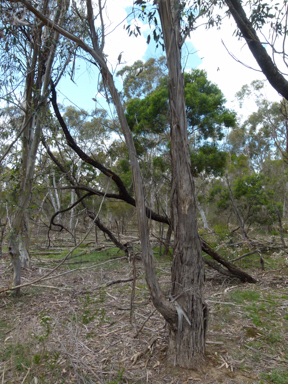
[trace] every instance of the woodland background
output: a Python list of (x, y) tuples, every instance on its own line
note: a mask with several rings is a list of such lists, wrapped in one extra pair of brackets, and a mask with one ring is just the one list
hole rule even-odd
[[(204, 70), (192, 69), (183, 73), (183, 78), (189, 161), (194, 181), (198, 231), (205, 272), (204, 296), (210, 312), (206, 343), (206, 366), (197, 372), (171, 366), (169, 359), (168, 323), (156, 309), (154, 293), (148, 290), (145, 280), (147, 276), (146, 257), (138, 232), (141, 225), (135, 209), (135, 177), (113, 88), (108, 87), (110, 74), (106, 72), (104, 11), (106, 4), (93, 4), (97, 16), (91, 17), (92, 2), (45, 1), (31, 4), (59, 26), (59, 30), (52, 29), (28, 10), (30, 2), (3, 1), (1, 5), (0, 44), (1, 59), (0, 162), (0, 292), (2, 296), (0, 321), (1, 353), (0, 364), (2, 383), (133, 383), (137, 382), (166, 383), (286, 383), (288, 379), (287, 363), (288, 299), (287, 291), (288, 177), (288, 104), (285, 94), (280, 102), (267, 101), (264, 81), (256, 80), (242, 87), (234, 97), (240, 107), (246, 100), (253, 100), (257, 109), (244, 119), (226, 105), (224, 94)], [(173, 198), (170, 191), (174, 189), (173, 160), (171, 84), (171, 69), (167, 64), (167, 50), (157, 15), (145, 1), (135, 1), (137, 18), (148, 18), (152, 28), (147, 43), (152, 39), (166, 50), (166, 55), (121, 66), (121, 53), (112, 78), (123, 85), (119, 97), (133, 141), (141, 173), (149, 239), (154, 258), (156, 274), (165, 297), (171, 295), (171, 267), (175, 266), (176, 235), (173, 231)], [(63, 107), (57, 100), (57, 86), (62, 76), (74, 80), (79, 57), (101, 68), (97, 90), (107, 107), (88, 111), (73, 105)], [(287, 2), (272, 4), (255, 1), (248, 4), (250, 21), (257, 32), (269, 24), (273, 56), (278, 52), (286, 64)], [(190, 13), (183, 8), (181, 29), (182, 37), (193, 33), (198, 18), (205, 16), (208, 27), (220, 26), (220, 17), (209, 2), (191, 2)], [(126, 26), (127, 34), (141, 34), (137, 21)], [(278, 51), (278, 38), (283, 40), (283, 52)]]

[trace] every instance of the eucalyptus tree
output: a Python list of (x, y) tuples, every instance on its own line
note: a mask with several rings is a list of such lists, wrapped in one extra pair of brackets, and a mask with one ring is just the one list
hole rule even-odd
[[(170, 127), (169, 120), (169, 90), (167, 72), (164, 66), (159, 76), (159, 69), (163, 63), (163, 57), (158, 60), (151, 59), (145, 63), (138, 61), (131, 66), (127, 66), (117, 73), (123, 77), (124, 92), (126, 111), (126, 117), (130, 128), (133, 134), (138, 157), (143, 160), (144, 180), (148, 174), (151, 183), (147, 189), (150, 196), (152, 209), (154, 209), (153, 200), (153, 192), (155, 196), (154, 200), (159, 201), (156, 192), (163, 183), (170, 191), (171, 179), (170, 142), (169, 131)], [(223, 174), (226, 161), (226, 153), (220, 150), (216, 142), (223, 138), (225, 128), (234, 127), (236, 120), (235, 112), (225, 108), (225, 98), (217, 85), (208, 80), (206, 71), (196, 69), (184, 74), (186, 111), (188, 128), (188, 141), (192, 167), (194, 176), (200, 176), (198, 184), (200, 189), (202, 182), (210, 175), (219, 176)], [(198, 198), (197, 205), (204, 223), (208, 227), (206, 217)], [(161, 196), (165, 197), (165, 193), (161, 187)], [(138, 68), (142, 69), (140, 73)]]
[[(171, 137), (172, 171), (172, 202), (174, 238), (174, 261), (172, 269), (172, 290), (170, 300), (162, 293), (156, 274), (152, 249), (149, 239), (147, 214), (149, 210), (145, 207), (145, 197), (143, 183), (132, 133), (129, 127), (120, 95), (116, 87), (104, 53), (105, 41), (105, 26), (103, 20), (103, 7), (100, 0), (94, 8), (91, 0), (86, 0), (86, 9), (81, 2), (81, 12), (77, 10), (83, 28), (87, 28), (86, 38), (79, 38), (69, 27), (63, 28), (37, 9), (35, 2), (19, 1), (47, 26), (56, 31), (75, 43), (85, 52), (90, 55), (92, 62), (99, 68), (106, 92), (114, 104), (123, 135), (128, 149), (133, 181), (135, 200), (127, 195), (127, 190), (117, 175), (92, 159), (87, 157), (83, 151), (76, 148), (69, 132), (65, 132), (68, 139), (68, 145), (74, 146), (81, 157), (94, 164), (107, 176), (114, 180), (117, 185), (122, 196), (126, 195), (130, 203), (136, 202), (138, 226), (142, 249), (142, 254), (146, 275), (146, 279), (153, 303), (169, 325), (170, 334), (169, 343), (169, 358), (174, 364), (189, 368), (197, 368), (204, 363), (205, 338), (207, 327), (207, 317), (208, 313), (203, 294), (204, 282), (204, 267), (200, 241), (197, 230), (195, 192), (188, 142), (186, 112), (184, 98), (184, 81), (181, 66), (181, 46), (188, 34), (180, 30), (180, 24), (182, 9), (178, 1), (162, 0), (156, 3), (156, 10), (159, 14), (166, 52), (169, 78), (169, 94)], [(63, 129), (67, 129), (56, 104), (56, 95), (54, 89), (52, 99), (55, 112)], [(95, 9), (100, 25), (98, 29), (95, 25)], [(74, 10), (78, 4), (73, 3)]]
[(269, 181), (262, 173), (243, 174), (239, 177), (229, 178), (227, 174), (224, 180), (217, 180), (214, 186), (210, 191), (210, 198), (216, 205), (218, 213), (226, 212), (227, 219), (231, 220), (233, 224), (237, 224), (244, 241), (248, 239), (248, 232), (251, 226), (257, 224), (262, 227), (266, 225), (271, 226), (274, 222), (278, 221), (277, 210), (279, 203), (273, 202), (274, 192), (268, 185)]
[[(283, 99), (279, 102), (269, 102), (262, 93), (263, 83), (258, 81), (245, 86), (237, 93), (237, 97), (241, 103), (245, 101), (246, 103), (252, 100), (256, 103), (257, 110), (249, 115), (242, 124), (237, 127), (230, 132), (227, 138), (228, 147), (232, 157), (239, 157), (245, 155), (249, 164), (250, 171), (261, 172), (266, 176), (267, 183), (266, 187), (274, 192), (273, 204), (284, 205), (283, 214), (286, 215), (287, 209), (287, 175), (288, 149), (287, 100)], [(280, 220), (282, 216), (282, 209), (277, 211), (281, 214)], [(275, 168), (273, 173), (273, 166)]]
[[(22, 141), (21, 167), (19, 175), (16, 208), (14, 213), (9, 236), (9, 252), (11, 256), (14, 271), (13, 286), (20, 286), (21, 272), (21, 266), (29, 266), (28, 221), (26, 217), (26, 210), (29, 204), (33, 182), (33, 177), (42, 128), (45, 123), (47, 112), (47, 98), (49, 94), (49, 85), (52, 72), (57, 77), (61, 76), (70, 58), (65, 46), (59, 47), (60, 37), (59, 33), (48, 28), (31, 13), (27, 14), (26, 8), (22, 5), (9, 1), (3, 1), (1, 5), (1, 30), (3, 35), (0, 43), (1, 55), (1, 68), (2, 94), (6, 89), (7, 95), (2, 95), (7, 102), (16, 104), (21, 111), (22, 116), (18, 121), (18, 131)], [(66, 0), (49, 2), (44, 0), (37, 4), (39, 9), (56, 23), (62, 25), (67, 22), (67, 4)], [(15, 289), (17, 295), (20, 289)]]

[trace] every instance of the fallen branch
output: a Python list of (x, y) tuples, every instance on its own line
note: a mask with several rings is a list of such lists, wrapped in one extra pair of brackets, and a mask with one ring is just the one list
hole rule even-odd
[(233, 276), (238, 278), (243, 282), (255, 283), (258, 281), (257, 280), (247, 273), (243, 271), (230, 262), (226, 260), (222, 257), (207, 244), (204, 240), (200, 238), (202, 250), (210, 256), (219, 263), (226, 267)]
[(21, 383), (21, 384), (25, 384), (24, 383), (31, 369), (31, 367), (29, 367), (27, 372)]
[(204, 257), (203, 256), (204, 263), (215, 270), (222, 274), (231, 278), (235, 278), (235, 275), (229, 271), (223, 268), (219, 264), (212, 260), (207, 259)]
[(33, 286), (38, 287), (39, 287), (47, 289), (51, 289), (66, 290), (72, 290), (73, 288), (64, 287), (60, 287), (45, 285), (36, 284)]
[(116, 284), (127, 282), (133, 281), (133, 277), (131, 278), (123, 279), (119, 279), (108, 282), (107, 283), (96, 286), (93, 290), (95, 290), (110, 286)]
[(18, 286), (5, 288), (0, 291), (0, 293), (6, 292), (12, 290), (19, 288), (26, 287), (32, 285), (41, 281), (46, 281), (52, 279), (57, 279), (57, 278), (67, 274), (75, 272), (81, 270), (89, 269), (93, 268), (98, 267), (109, 262), (113, 262), (117, 260), (123, 260), (123, 256), (118, 258), (114, 258), (98, 264), (86, 267), (79, 268), (67, 271), (63, 273), (59, 274), (55, 276), (50, 276), (52, 272), (53, 272), (60, 267), (59, 266), (63, 264), (63, 263), (66, 259), (51, 271), (51, 272), (44, 276), (31, 282), (25, 283)]
[(230, 261), (233, 262), (237, 261), (245, 257), (253, 254), (258, 253), (258, 252), (257, 250), (253, 250), (253, 251), (246, 253)]
[(17, 290), (23, 287), (35, 284), (35, 283), (46, 280), (52, 273), (62, 266), (72, 253), (72, 252), (80, 246), (86, 239), (94, 226), (94, 223), (97, 219), (102, 208), (103, 203), (110, 183), (110, 179), (109, 178), (107, 185), (105, 193), (100, 204), (98, 212), (93, 221), (82, 240), (68, 252), (68, 253), (64, 258), (57, 266), (44, 276), (32, 282), (19, 285), (18, 286), (10, 287), (3, 289), (0, 292), (1, 293), (8, 291)]

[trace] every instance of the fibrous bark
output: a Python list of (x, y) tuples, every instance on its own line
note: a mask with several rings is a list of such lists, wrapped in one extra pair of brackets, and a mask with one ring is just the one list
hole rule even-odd
[(170, 91), (169, 98), (170, 105), (171, 133), (172, 186), (172, 194), (171, 199), (173, 214), (174, 241), (173, 250), (174, 261), (172, 268), (172, 298), (175, 302), (178, 318), (177, 330), (170, 328), (169, 347), (169, 355), (174, 364), (186, 368), (199, 368), (204, 361), (205, 345), (205, 318), (204, 310), (205, 306), (203, 293), (204, 283), (204, 267), (198, 233), (196, 215), (196, 198), (194, 182), (191, 170), (191, 165), (188, 141), (186, 110), (184, 96), (184, 76), (181, 68), (180, 31), (180, 2), (172, 0), (158, 0), (158, 8), (162, 29), (166, 53), (169, 76), (169, 87)]

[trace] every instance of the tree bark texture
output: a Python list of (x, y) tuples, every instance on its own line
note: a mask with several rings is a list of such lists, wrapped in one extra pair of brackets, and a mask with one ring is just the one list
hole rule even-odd
[(163, 34), (169, 73), (170, 105), (171, 133), (172, 183), (172, 196), (171, 196), (173, 215), (174, 243), (173, 251), (174, 259), (172, 270), (172, 298), (175, 302), (178, 316), (178, 323), (177, 330), (170, 329), (169, 350), (169, 358), (176, 365), (186, 368), (199, 368), (204, 361), (205, 343), (205, 336), (204, 311), (205, 305), (203, 296), (204, 278), (204, 267), (196, 220), (196, 196), (189, 151), (186, 114), (184, 95), (184, 78), (181, 68), (180, 33), (180, 2), (175, 0), (159, 0), (158, 8)]

